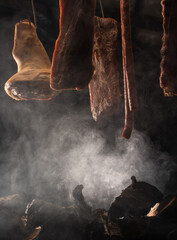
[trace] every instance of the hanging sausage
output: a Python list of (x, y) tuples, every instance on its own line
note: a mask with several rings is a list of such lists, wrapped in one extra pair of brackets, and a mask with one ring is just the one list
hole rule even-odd
[(162, 0), (161, 4), (162, 4), (163, 26), (164, 34), (163, 32), (163, 37), (162, 41), (163, 41), (161, 52), (162, 59), (161, 62), (160, 86), (164, 91), (165, 96), (177, 96), (177, 1), (175, 0)]
[(95, 29), (94, 37), (93, 58), (94, 71), (91, 82), (89, 83), (90, 103), (91, 107), (92, 115), (95, 121), (102, 116), (107, 116), (113, 114), (118, 108), (120, 100), (119, 79), (118, 65), (116, 53), (117, 39), (118, 31), (117, 27), (117, 23), (114, 19), (108, 18), (103, 18), (95, 17), (95, 25), (94, 23)]
[(136, 93), (136, 90), (135, 81), (134, 62), (132, 49), (131, 32), (130, 12), (129, 5), (129, 0), (120, 0), (121, 23), (122, 39), (122, 54), (123, 64), (124, 84), (124, 88), (125, 110), (125, 124), (122, 136), (127, 139), (129, 139), (130, 138), (134, 123), (134, 113), (132, 113), (138, 109), (137, 91)]
[(92, 58), (93, 40), (94, 34), (94, 17), (96, 2), (96, 0), (60, 0), (60, 33), (58, 38), (56, 42), (52, 63), (51, 80), (51, 88), (55, 90), (79, 90), (85, 88), (89, 83), (91, 79), (93, 73)]
[(5, 90), (7, 94), (11, 97), (16, 100), (49, 100), (55, 97), (58, 93), (50, 88), (50, 75), (51, 63), (49, 58), (44, 48), (37, 35), (35, 26), (27, 20), (23, 20), (15, 25), (15, 32), (14, 41), (13, 56), (17, 64), (18, 68), (18, 72), (14, 75), (6, 82), (5, 86)]
[[(127, 74), (125, 70), (125, 68), (123, 72), (124, 76), (124, 94), (125, 110), (125, 120), (124, 127), (122, 135), (125, 139), (129, 139), (131, 136), (132, 131), (134, 126), (134, 112), (131, 112), (129, 106), (128, 96), (127, 85)], [(123, 59), (123, 61), (124, 63), (125, 59)], [(122, 64), (126, 65), (125, 64), (125, 63)]]

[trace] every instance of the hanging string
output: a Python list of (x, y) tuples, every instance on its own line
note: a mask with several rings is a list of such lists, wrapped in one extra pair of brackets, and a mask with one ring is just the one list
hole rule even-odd
[(29, 24), (31, 27), (31, 19), (29, 15), (28, 18)]
[(37, 28), (36, 16), (34, 4), (34, 0), (31, 0), (32, 8), (33, 13), (34, 23), (37, 30)]
[(104, 17), (104, 12), (103, 7), (102, 0), (99, 0), (101, 11), (102, 16), (104, 19), (105, 15)]

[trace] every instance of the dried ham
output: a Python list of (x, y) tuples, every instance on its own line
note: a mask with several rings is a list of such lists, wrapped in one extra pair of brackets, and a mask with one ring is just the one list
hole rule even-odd
[(51, 80), (51, 88), (55, 90), (79, 90), (85, 88), (89, 83), (91, 79), (93, 73), (92, 58), (93, 42), (94, 32), (94, 16), (95, 10), (96, 0), (60, 0), (60, 33), (58, 38), (56, 42), (52, 63)]
[(92, 115), (95, 121), (102, 116), (106, 116), (110, 115), (115, 112), (118, 108), (120, 100), (119, 79), (118, 64), (116, 55), (117, 37), (118, 31), (117, 26), (117, 22), (110, 18), (103, 18), (95, 17), (95, 32), (94, 36), (93, 59), (93, 64), (95, 69), (90, 84), (89, 83), (90, 100)]
[(163, 24), (163, 28), (164, 32), (163, 37), (163, 42), (161, 52), (162, 59), (161, 62), (161, 70), (160, 83), (160, 87), (163, 88), (165, 96), (177, 96), (177, 1), (175, 0), (162, 0), (162, 6)]
[(12, 53), (18, 67), (18, 72), (14, 75), (6, 82), (5, 86), (5, 90), (7, 94), (11, 97), (16, 100), (49, 100), (59, 94), (55, 91), (50, 88), (50, 75), (51, 63), (49, 58), (44, 48), (37, 35), (35, 26), (30, 22), (27, 19), (16, 24), (15, 27), (14, 47)]

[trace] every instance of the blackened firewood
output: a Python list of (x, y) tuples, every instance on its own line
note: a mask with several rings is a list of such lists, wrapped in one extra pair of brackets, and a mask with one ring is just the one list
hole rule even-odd
[(145, 239), (146, 229), (146, 222), (143, 218), (139, 217), (132, 217), (128, 216), (118, 220), (116, 223), (119, 227), (121, 233), (126, 240), (134, 240)]
[(5, 197), (0, 198), (0, 209), (6, 209), (6, 210), (11, 212), (11, 214), (18, 215), (22, 215), (24, 212), (25, 207), (22, 199), (18, 194), (13, 194), (15, 195), (12, 195)]
[(23, 223), (21, 219), (24, 212), (24, 206), (22, 198), (18, 195), (16, 194), (5, 197), (1, 198), (0, 199), (0, 239), (5, 240), (11, 240), (9, 239), (17, 240), (21, 240), (25, 234), (25, 229)]
[(163, 194), (155, 187), (145, 182), (138, 182), (135, 177), (132, 177), (132, 185), (131, 185), (124, 190), (122, 192), (120, 196), (116, 198), (114, 202), (112, 204), (109, 210), (109, 214), (110, 218), (115, 220), (121, 217), (130, 216), (141, 216), (145, 215), (149, 212), (150, 208), (154, 206), (154, 204), (162, 200), (163, 196)]
[(88, 225), (87, 227), (87, 231), (88, 239), (91, 240), (109, 240), (110, 238), (110, 234), (108, 230), (107, 219), (107, 211), (104, 209), (97, 209), (92, 212), (92, 219)]
[(60, 207), (56, 204), (52, 204), (52, 203), (41, 200), (33, 200), (31, 204), (27, 208), (26, 215), (27, 213), (27, 223), (26, 227), (28, 231), (32, 231), (35, 227), (41, 226), (41, 230), (38, 239), (41, 240), (59, 239), (62, 240), (82, 240), (85, 233), (85, 228), (91, 216), (91, 209), (85, 201), (84, 197), (82, 193), (83, 185), (79, 185), (73, 190), (73, 195), (75, 199), (75, 205), (67, 207)]
[(150, 210), (148, 214), (147, 213), (147, 217), (156, 217), (158, 215), (159, 211), (158, 210), (160, 203), (156, 203)]
[(175, 196), (173, 197), (172, 197), (170, 201), (160, 210), (159, 215), (162, 217), (169, 218), (167, 219), (172, 218), (173, 218), (177, 220), (177, 197)]
[(41, 229), (41, 227), (38, 227), (36, 228), (32, 231), (26, 234), (26, 236), (22, 239), (25, 240), (33, 240), (37, 238), (37, 237), (40, 233)]
[(168, 196), (162, 201), (161, 202), (156, 204), (150, 211), (147, 215), (149, 217), (159, 217), (163, 218), (170, 219), (172, 218), (177, 220), (177, 197), (175, 196), (170, 196), (172, 195)]
[(79, 216), (82, 218), (89, 218), (91, 215), (91, 208), (85, 201), (85, 199), (82, 192), (83, 188), (83, 185), (78, 185), (73, 191), (72, 193), (75, 200), (75, 203), (78, 210)]
[(26, 213), (27, 220), (26, 229), (29, 231), (35, 230), (33, 229), (40, 226), (44, 226), (46, 224), (57, 215), (59, 211), (59, 207), (49, 202), (43, 201), (44, 200), (35, 199), (27, 206)]
[(112, 240), (116, 239), (114, 240), (123, 240), (124, 238), (122, 234), (122, 231), (119, 224), (112, 221), (108, 220), (108, 227), (110, 235), (110, 239)]
[(167, 238), (169, 240), (176, 240), (177, 238), (177, 229), (172, 230), (168, 235)]
[(177, 222), (172, 219), (165, 218), (159, 217), (152, 217), (147, 219), (146, 230), (146, 235), (148, 240), (154, 240), (158, 239), (163, 240), (169, 240), (168, 235), (169, 237), (170, 233), (176, 229), (177, 229)]
[(39, 240), (51, 240), (55, 239), (66, 240), (85, 240), (84, 235), (85, 237), (85, 234), (86, 222), (82, 220), (79, 216), (76, 208), (72, 206), (70, 207), (65, 207), (61, 208), (57, 214), (53, 215), (53, 218), (52, 218), (42, 226), (42, 229), (40, 234), (38, 237)]

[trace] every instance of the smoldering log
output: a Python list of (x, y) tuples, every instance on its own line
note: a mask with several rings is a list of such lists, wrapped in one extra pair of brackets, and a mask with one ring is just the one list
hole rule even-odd
[[(101, 209), (92, 210), (88, 203), (86, 202), (82, 192), (83, 188), (83, 185), (77, 185), (73, 192), (74, 201), (72, 205), (68, 206), (59, 207), (58, 203), (47, 202), (39, 199), (34, 200), (27, 205), (26, 211), (24, 211), (24, 206), (23, 201), (19, 195), (15, 195), (0, 199), (0, 218), (5, 213), (8, 220), (11, 224), (11, 228), (2, 228), (0, 223), (1, 236), (4, 236), (3, 240), (9, 239), (28, 240), (51, 240), (55, 239), (68, 240), (114, 240), (133, 240), (142, 239), (153, 240), (161, 238), (163, 240), (173, 240), (176, 235), (177, 221), (177, 217), (176, 213), (177, 205), (176, 195), (167, 196), (163, 200), (163, 194), (155, 187), (145, 182), (138, 182), (134, 176), (132, 178), (132, 184), (126, 188), (116, 200), (111, 205), (109, 210)], [(157, 207), (157, 214), (145, 216), (145, 212), (155, 203)]]
[(27, 215), (27, 223), (26, 227), (29, 231), (35, 227), (40, 225), (42, 228), (38, 237), (39, 240), (43, 240), (56, 239), (54, 238), (61, 239), (84, 239), (85, 234), (84, 230), (89, 221), (91, 217), (91, 208), (86, 202), (84, 197), (82, 193), (83, 185), (79, 185), (73, 190), (74, 204), (75, 205), (59, 207), (57, 204), (53, 204), (49, 202), (43, 201), (38, 199), (34, 200), (28, 205), (26, 213)]
[(150, 211), (147, 215), (149, 217), (157, 217), (172, 218), (176, 218), (177, 206), (177, 196), (175, 195), (169, 195), (160, 202), (156, 203), (155, 205)]
[(40, 228), (32, 229), (31, 231), (27, 231), (25, 225), (26, 225), (26, 221), (24, 215), (25, 206), (25, 202), (23, 200), (18, 194), (14, 194), (6, 197), (0, 198), (0, 239), (7, 240), (11, 239), (16, 240), (32, 240), (36, 238), (40, 231)]
[(163, 194), (155, 187), (145, 182), (140, 182), (135, 180), (137, 179), (133, 176), (131, 177), (132, 181), (132, 184), (122, 191), (121, 195), (115, 199), (115, 200), (112, 204), (109, 210), (109, 215), (112, 220), (115, 220), (122, 217), (131, 216), (140, 216), (138, 217), (145, 215), (149, 212), (150, 208), (154, 206), (157, 202), (161, 201), (163, 197)]
[(79, 185), (73, 190), (72, 194), (75, 200), (75, 205), (77, 208), (78, 213), (80, 217), (84, 216), (86, 218), (90, 218), (91, 214), (91, 208), (87, 203), (85, 200), (85, 199), (82, 192), (83, 188), (84, 188), (83, 185)]

